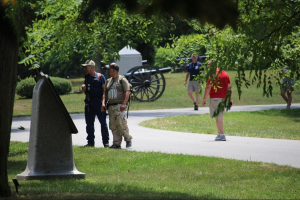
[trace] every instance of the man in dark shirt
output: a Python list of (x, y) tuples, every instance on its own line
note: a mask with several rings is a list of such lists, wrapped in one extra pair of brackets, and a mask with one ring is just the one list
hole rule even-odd
[(94, 143), (95, 136), (94, 134), (95, 130), (94, 125), (95, 117), (96, 115), (101, 125), (102, 142), (105, 147), (109, 147), (109, 136), (108, 129), (106, 121), (106, 115), (105, 111), (102, 107), (102, 101), (105, 89), (106, 80), (104, 75), (100, 74), (95, 71), (95, 61), (89, 60), (81, 66), (84, 67), (86, 74), (84, 83), (81, 87), (86, 96), (85, 101), (85, 116), (86, 124), (87, 140), (88, 144), (84, 147), (95, 147), (95, 141)]
[[(198, 55), (196, 54), (192, 54), (191, 56), (192, 62), (189, 64), (186, 75), (184, 85), (186, 88), (188, 78), (189, 78), (188, 89), (188, 94), (191, 100), (193, 101), (194, 105), (194, 110), (198, 110), (198, 108), (200, 97), (199, 92), (201, 88), (201, 84), (202, 80), (196, 80), (196, 77), (203, 71), (202, 64), (203, 63), (198, 62)], [(193, 96), (193, 92), (195, 92), (195, 97)]]

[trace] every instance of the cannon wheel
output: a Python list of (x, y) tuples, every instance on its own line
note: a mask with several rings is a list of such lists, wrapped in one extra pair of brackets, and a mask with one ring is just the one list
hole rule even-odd
[(165, 79), (163, 73), (161, 73), (157, 67), (147, 65), (141, 66), (135, 67), (130, 70), (129, 69), (130, 75), (128, 79), (129, 83), (131, 83), (136, 92), (135, 93), (135, 100), (137, 100), (143, 102), (149, 102), (154, 101), (161, 97), (165, 89)]

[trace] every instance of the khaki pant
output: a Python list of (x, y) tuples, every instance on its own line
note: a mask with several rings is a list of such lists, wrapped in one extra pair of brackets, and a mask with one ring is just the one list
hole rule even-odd
[(125, 141), (131, 141), (132, 137), (129, 133), (128, 125), (127, 124), (126, 113), (125, 111), (121, 112), (120, 110), (121, 104), (116, 104), (118, 105), (113, 105), (109, 106), (108, 110), (109, 116), (109, 128), (112, 132), (113, 136), (113, 144), (119, 146), (121, 145), (122, 141), (122, 136), (123, 136)]

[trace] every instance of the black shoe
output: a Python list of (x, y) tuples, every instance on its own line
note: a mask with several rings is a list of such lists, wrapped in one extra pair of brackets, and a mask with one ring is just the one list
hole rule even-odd
[(121, 146), (118, 146), (113, 144), (113, 145), (108, 148), (117, 149), (121, 149)]
[(93, 147), (95, 146), (91, 144), (88, 144), (84, 145), (84, 147)]
[(194, 110), (198, 110), (198, 104), (197, 106), (195, 101), (194, 103)]
[(132, 146), (132, 142), (130, 141), (126, 141), (126, 148), (128, 148)]
[(108, 142), (107, 144), (103, 144), (104, 146), (104, 148), (108, 148), (109, 146)]

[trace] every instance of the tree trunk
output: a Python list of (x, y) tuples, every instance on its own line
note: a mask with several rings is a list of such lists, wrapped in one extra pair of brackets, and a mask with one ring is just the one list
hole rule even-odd
[(19, 49), (16, 35), (14, 34), (14, 30), (9, 22), (4, 22), (3, 16), (0, 14), (1, 19), (0, 44), (0, 197), (7, 197), (11, 195), (11, 191), (8, 182), (7, 167), (8, 153), (9, 155), (10, 138), (12, 121), (14, 101), (17, 76), (18, 47)]

